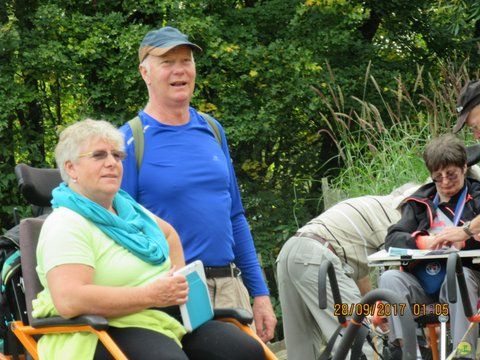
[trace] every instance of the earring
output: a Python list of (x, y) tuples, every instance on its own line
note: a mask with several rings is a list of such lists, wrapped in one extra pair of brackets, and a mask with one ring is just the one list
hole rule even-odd
[(77, 183), (77, 179), (73, 178), (72, 181), (73, 183)]

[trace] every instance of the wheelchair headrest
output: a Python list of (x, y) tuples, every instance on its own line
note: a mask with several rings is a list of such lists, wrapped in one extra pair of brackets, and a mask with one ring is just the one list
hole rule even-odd
[(15, 173), (17, 177), (21, 193), (30, 204), (42, 207), (51, 207), (50, 203), (52, 198), (52, 190), (59, 185), (62, 181), (59, 170), (57, 169), (37, 168), (29, 166), (25, 164), (18, 164), (15, 168)]
[(466, 147), (467, 153), (467, 166), (469, 167), (476, 164), (480, 161), (480, 144), (477, 144)]

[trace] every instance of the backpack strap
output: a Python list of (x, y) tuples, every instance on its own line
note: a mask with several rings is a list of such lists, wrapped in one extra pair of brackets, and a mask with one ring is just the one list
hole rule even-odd
[(127, 122), (132, 129), (132, 133), (134, 140), (135, 155), (137, 167), (137, 172), (139, 171), (142, 163), (144, 150), (144, 137), (142, 123), (139, 117), (137, 116), (134, 118)]
[(205, 119), (210, 129), (218, 143), (219, 143), (220, 147), (222, 147), (222, 138), (220, 132), (220, 131), (215, 120), (211, 115), (201, 112), (198, 113), (202, 116), (201, 117)]
[[(137, 172), (139, 171), (143, 160), (144, 148), (144, 136), (142, 123), (140, 118), (137, 116), (127, 122), (132, 130), (132, 134), (134, 139), (134, 145), (135, 155), (137, 167)], [(218, 125), (213, 117), (203, 112), (199, 112), (200, 116), (205, 119), (210, 130), (213, 134), (216, 140), (222, 148), (222, 139)]]

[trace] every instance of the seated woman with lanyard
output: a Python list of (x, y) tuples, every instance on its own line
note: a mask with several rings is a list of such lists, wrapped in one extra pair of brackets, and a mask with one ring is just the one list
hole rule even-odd
[[(172, 227), (135, 202), (129, 195), (120, 189), (123, 171), (122, 161), (125, 157), (123, 135), (108, 122), (87, 119), (66, 128), (60, 135), (54, 154), (64, 182), (53, 191), (52, 213), (46, 220), (42, 228), (37, 249), (38, 275), (44, 289), (33, 302), (34, 317), (44, 317), (58, 315), (68, 318), (84, 314), (94, 314), (106, 317), (110, 326), (107, 331), (129, 359), (264, 359), (264, 353), (260, 344), (233, 325), (216, 321), (209, 321), (188, 335), (181, 323), (162, 309), (187, 302), (188, 286), (185, 276), (173, 275), (173, 270), (184, 265), (183, 252), (178, 235)], [(70, 333), (66, 334), (44, 335), (39, 342), (38, 349), (41, 359), (111, 359), (110, 355), (94, 335), (87, 333)]]
[[(468, 250), (480, 248), (480, 243), (467, 234), (469, 221), (480, 213), (480, 182), (466, 177), (467, 165), (466, 149), (462, 141), (450, 134), (432, 140), (426, 147), (423, 156), (427, 168), (433, 181), (423, 186), (405, 200), (400, 221), (390, 227), (386, 237), (385, 246), (387, 250), (391, 247), (418, 249), (437, 249), (445, 244)], [(446, 259), (444, 260), (426, 260), (413, 262), (403, 270), (388, 270), (379, 278), (379, 286), (406, 295), (409, 304), (427, 304), (437, 302), (447, 303), (446, 283), (445, 279), (446, 269)], [(461, 301), (449, 305), (454, 346), (459, 344), (468, 327), (468, 321), (463, 313)], [(475, 307), (479, 294), (480, 272), (470, 263), (465, 263), (467, 267), (466, 272), (467, 283)], [(465, 226), (465, 230), (461, 230), (465, 236), (464, 241), (454, 242), (440, 241), (437, 235), (449, 227)], [(402, 335), (398, 317), (392, 316), (389, 319), (391, 329), (390, 340), (394, 346), (394, 353), (401, 357), (399, 346)], [(474, 330), (469, 341), (471, 352), (463, 354), (461, 358), (474, 359), (478, 330)]]

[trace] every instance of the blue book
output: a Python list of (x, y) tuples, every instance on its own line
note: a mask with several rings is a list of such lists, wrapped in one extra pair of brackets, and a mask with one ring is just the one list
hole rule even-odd
[(180, 305), (180, 310), (182, 318), (183, 324), (188, 332), (191, 332), (209, 320), (213, 319), (213, 309), (207, 285), (203, 264), (199, 259), (182, 268), (175, 272), (175, 274), (180, 274), (185, 276), (187, 280), (189, 288), (188, 299), (185, 304)]

